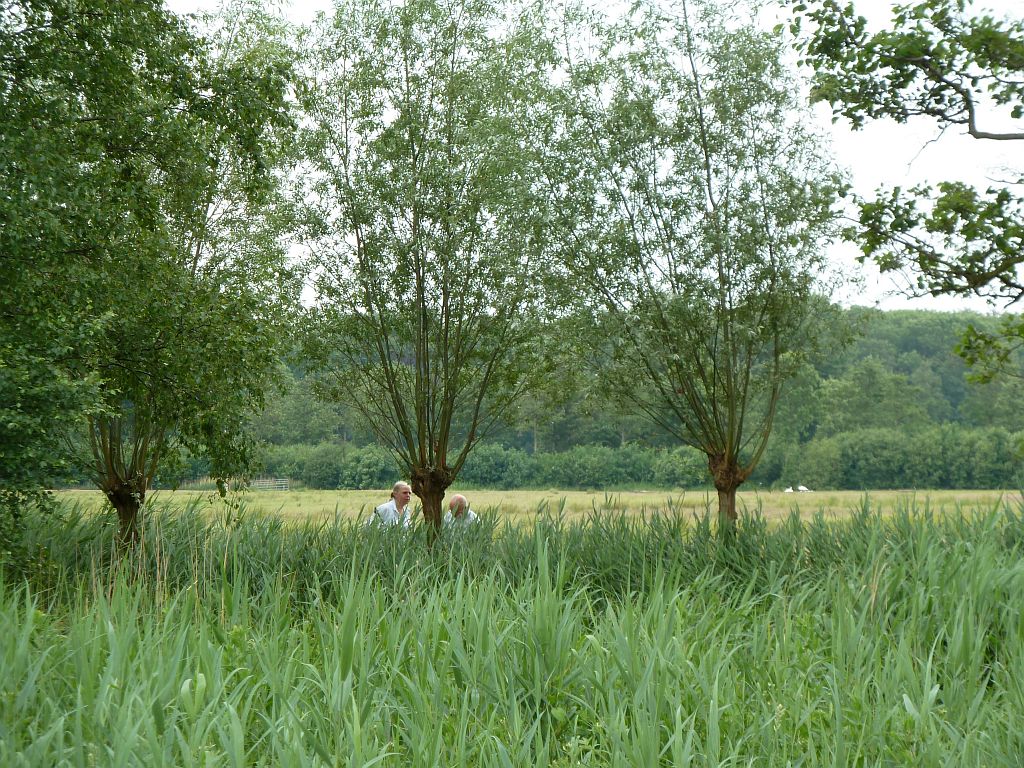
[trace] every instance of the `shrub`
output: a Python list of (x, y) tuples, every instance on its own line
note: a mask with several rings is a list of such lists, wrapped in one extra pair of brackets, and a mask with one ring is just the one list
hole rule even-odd
[(971, 431), (971, 440), (964, 441), (966, 449), (964, 459), (969, 470), (966, 474), (969, 484), (961, 487), (984, 488), (1006, 488), (1015, 486), (1021, 469), (1021, 462), (1013, 437), (1005, 430), (998, 427)]
[(541, 465), (540, 472), (542, 484), (562, 488), (599, 488), (618, 484), (622, 482), (611, 459), (612, 449), (601, 446), (578, 446), (564, 452), (540, 454), (536, 456)]
[(326, 443), (313, 447), (306, 462), (301, 478), (308, 487), (316, 489), (337, 489), (341, 487), (342, 475), (342, 467), (345, 460), (346, 449), (342, 446)]
[(339, 487), (349, 489), (363, 490), (389, 487), (399, 475), (399, 470), (393, 457), (386, 449), (375, 445), (370, 445), (360, 449), (350, 449), (347, 458), (343, 457), (344, 467), (339, 466)]
[(784, 484), (795, 485), (803, 484), (811, 488), (841, 488), (843, 481), (839, 440), (830, 437), (811, 441), (799, 450), (787, 454), (781, 479)]
[(273, 446), (267, 446), (264, 450), (263, 464), (265, 473), (272, 476), (299, 479), (304, 477), (306, 465), (316, 447), (309, 445), (295, 444), (297, 445)]
[(460, 482), (481, 487), (508, 489), (518, 488), (536, 483), (536, 464), (529, 455), (518, 449), (507, 449), (495, 444), (479, 444), (468, 458), (459, 478)]
[(1017, 439), (1003, 428), (970, 429), (950, 423), (911, 434), (892, 429), (859, 430), (812, 441), (800, 447), (785, 464), (784, 481), (791, 484), (798, 481), (815, 488), (860, 489), (919, 488), (923, 489), (1008, 488), (1016, 486), (1021, 467)]
[(652, 463), (652, 474), (653, 482), (660, 486), (670, 487), (691, 488), (705, 485), (710, 481), (707, 466), (707, 460), (701, 452), (691, 447), (687, 446), (670, 450), (657, 452)]

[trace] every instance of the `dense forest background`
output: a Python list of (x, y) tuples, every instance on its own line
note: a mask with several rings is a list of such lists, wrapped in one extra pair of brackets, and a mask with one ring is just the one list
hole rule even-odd
[[(803, 485), (814, 489), (957, 488), (1010, 488), (1022, 483), (1021, 445), (1024, 440), (1023, 380), (1009, 376), (989, 382), (974, 381), (955, 349), (968, 323), (983, 329), (996, 324), (996, 318), (967, 312), (889, 311), (856, 307), (840, 312), (834, 345), (826, 345), (784, 391), (770, 445), (747, 487), (774, 488)], [(460, 485), (503, 488), (555, 487), (559, 488), (704, 487), (709, 483), (705, 458), (695, 449), (679, 446), (601, 391), (593, 376), (568, 364), (553, 379), (550, 395), (525, 400), (510, 423), (498, 426), (473, 452), (460, 478)], [(317, 399), (315, 377), (304, 375), (301, 364), (289, 364), (283, 389), (273, 395), (253, 426), (262, 443), (263, 472), (319, 489), (387, 487), (400, 474), (395, 462), (353, 411)], [(209, 468), (203, 460), (192, 460), (159, 479), (162, 486), (202, 482)]]

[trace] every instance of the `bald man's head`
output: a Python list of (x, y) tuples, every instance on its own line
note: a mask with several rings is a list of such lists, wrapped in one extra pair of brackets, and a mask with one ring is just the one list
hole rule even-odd
[(463, 515), (469, 506), (467, 498), (463, 495), (457, 494), (451, 497), (449, 504), (449, 509), (455, 517), (459, 517)]

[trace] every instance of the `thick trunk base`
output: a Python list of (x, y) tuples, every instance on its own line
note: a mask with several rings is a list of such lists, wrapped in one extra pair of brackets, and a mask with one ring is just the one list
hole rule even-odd
[(718, 518), (720, 530), (734, 530), (738, 518), (738, 512), (736, 502), (737, 489), (748, 476), (750, 472), (740, 467), (735, 457), (719, 454), (709, 456), (709, 469), (712, 475), (714, 484), (718, 493)]
[(118, 533), (118, 544), (124, 550), (130, 550), (136, 547), (140, 539), (140, 510), (145, 498), (146, 489), (138, 489), (128, 485), (120, 485), (111, 489), (104, 489), (105, 494), (117, 513), (119, 526)]
[(738, 513), (736, 507), (736, 495), (737, 489), (735, 488), (718, 488), (719, 518), (729, 521), (730, 524), (734, 524), (738, 519)]
[(443, 501), (445, 492), (454, 479), (450, 471), (446, 468), (415, 468), (412, 473), (411, 484), (413, 492), (421, 501), (424, 522), (428, 530), (429, 539), (432, 543), (440, 533), (443, 516)]

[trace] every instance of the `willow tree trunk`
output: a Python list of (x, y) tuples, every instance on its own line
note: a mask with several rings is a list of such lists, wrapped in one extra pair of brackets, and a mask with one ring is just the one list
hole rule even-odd
[(415, 468), (412, 473), (411, 484), (413, 493), (421, 500), (424, 522), (428, 529), (428, 538), (431, 543), (435, 540), (441, 531), (442, 519), (442, 508), (445, 492), (451, 484), (453, 479), (451, 471), (443, 468)]
[(734, 527), (738, 519), (738, 515), (736, 507), (736, 499), (737, 487), (722, 487), (716, 486), (718, 497), (719, 526), (721, 529)]
[(749, 471), (742, 468), (734, 456), (726, 454), (714, 454), (708, 456), (708, 463), (718, 495), (719, 530), (732, 530), (735, 526), (738, 516), (736, 501), (737, 489), (749, 475)]
[(130, 549), (136, 546), (140, 538), (139, 520), (141, 507), (145, 499), (146, 487), (139, 487), (133, 483), (120, 483), (111, 487), (103, 489), (105, 495), (114, 508), (118, 516), (119, 528), (118, 536), (120, 546), (124, 549)]

